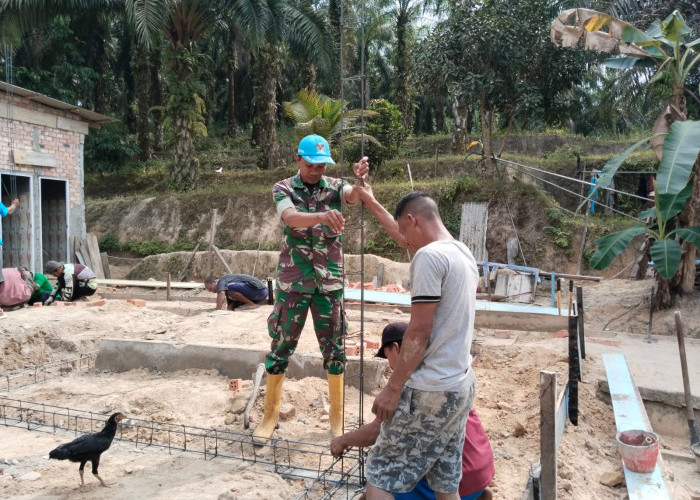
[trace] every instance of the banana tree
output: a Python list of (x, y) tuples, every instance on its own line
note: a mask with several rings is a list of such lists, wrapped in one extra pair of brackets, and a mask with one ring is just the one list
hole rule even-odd
[[(682, 243), (700, 248), (700, 226), (685, 226), (678, 217), (693, 192), (693, 167), (700, 150), (700, 121), (677, 121), (671, 125), (670, 130), (663, 143), (662, 160), (659, 166), (655, 187), (654, 207), (644, 211), (639, 215), (640, 219), (649, 221), (606, 236), (596, 241), (598, 249), (591, 259), (590, 266), (595, 269), (604, 269), (620, 254), (627, 248), (633, 238), (641, 234), (646, 234), (652, 243), (649, 248), (650, 256), (654, 262), (659, 283), (655, 307), (667, 307), (672, 305), (673, 298), (671, 293), (669, 280), (674, 277), (680, 267), (683, 250)], [(622, 155), (608, 162), (606, 177), (621, 164), (633, 148), (630, 148)]]
[[(663, 164), (664, 137), (674, 122), (687, 120), (686, 94), (698, 97), (684, 85), (691, 72), (700, 62), (700, 39), (685, 41), (691, 31), (680, 12), (675, 11), (665, 19), (654, 21), (645, 32), (624, 21), (596, 11), (587, 9), (570, 9), (561, 13), (551, 26), (550, 40), (561, 47), (576, 47), (580, 44), (586, 49), (617, 55), (605, 62), (607, 66), (622, 70), (632, 70), (640, 66), (657, 67), (654, 76), (648, 81), (651, 85), (662, 79), (671, 79), (671, 89), (668, 103), (664, 104), (656, 120), (651, 144), (658, 158)], [(695, 277), (695, 248), (688, 239), (682, 247), (682, 264), (676, 267), (678, 271), (671, 284), (673, 293), (693, 293)], [(700, 206), (700, 176), (696, 175), (691, 180), (691, 195), (686, 199), (687, 203), (678, 215), (681, 225), (693, 227), (700, 223), (700, 216), (696, 207)], [(603, 187), (609, 182), (622, 161), (616, 162), (620, 158), (613, 160), (607, 167)], [(642, 141), (624, 153), (628, 152), (647, 141)], [(698, 170), (697, 152), (693, 162)]]

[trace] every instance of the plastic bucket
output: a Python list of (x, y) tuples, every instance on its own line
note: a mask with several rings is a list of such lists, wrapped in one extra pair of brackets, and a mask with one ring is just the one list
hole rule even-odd
[(691, 451), (695, 458), (696, 466), (699, 473), (700, 471), (700, 443), (696, 443), (691, 446)]
[(629, 430), (618, 432), (616, 438), (619, 451), (625, 467), (631, 471), (641, 473), (648, 473), (653, 471), (655, 467), (658, 455), (658, 437), (655, 433), (642, 430)]

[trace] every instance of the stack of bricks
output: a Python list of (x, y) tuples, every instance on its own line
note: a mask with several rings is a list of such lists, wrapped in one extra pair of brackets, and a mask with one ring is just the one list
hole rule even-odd
[[(362, 344), (358, 341), (354, 346), (346, 345), (345, 348), (345, 352), (347, 356), (359, 356)], [(376, 341), (366, 340), (364, 342), (364, 350), (366, 354), (369, 351), (375, 351), (379, 349), (380, 343)]]

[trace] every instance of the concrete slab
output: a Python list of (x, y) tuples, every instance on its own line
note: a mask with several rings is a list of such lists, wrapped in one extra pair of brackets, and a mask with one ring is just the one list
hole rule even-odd
[[(116, 372), (122, 372), (139, 368), (146, 368), (166, 372), (190, 369), (216, 369), (223, 375), (232, 378), (250, 379), (255, 372), (258, 364), (264, 362), (267, 351), (219, 344), (188, 344), (184, 345), (161, 341), (143, 341), (123, 339), (102, 339), (95, 363), (95, 369)], [(296, 379), (311, 377), (325, 378), (326, 374), (320, 354), (295, 354), (290, 360), (286, 376)], [(365, 356), (364, 361), (364, 391), (369, 394), (372, 389), (380, 386), (387, 364), (386, 360)], [(350, 356), (346, 366), (346, 384), (359, 389), (360, 381), (359, 374), (360, 362), (359, 357)]]
[[(661, 434), (689, 439), (690, 434), (685, 411), (685, 400), (677, 341), (675, 337), (658, 337), (656, 343), (644, 343), (644, 336), (634, 336), (619, 334), (610, 337), (600, 338), (594, 337), (586, 339), (586, 354), (601, 355), (605, 353), (623, 353), (637, 385), (653, 428)], [(700, 364), (700, 340), (685, 338), (686, 354), (688, 359), (689, 375), (696, 427), (700, 425), (700, 373), (697, 368)], [(598, 382), (599, 389), (603, 392), (609, 394), (608, 382), (602, 377)]]

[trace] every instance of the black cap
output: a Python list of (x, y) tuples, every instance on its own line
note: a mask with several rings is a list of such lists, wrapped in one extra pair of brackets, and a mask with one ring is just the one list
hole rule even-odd
[(404, 322), (395, 322), (389, 324), (383, 329), (382, 338), (382, 344), (375, 357), (383, 358), (386, 359), (384, 348), (394, 342), (401, 341), (408, 326), (408, 323)]

